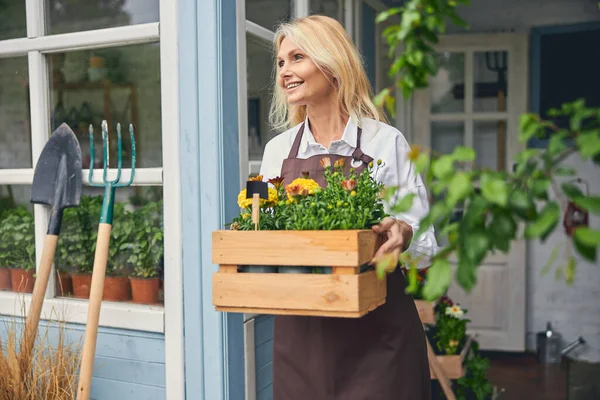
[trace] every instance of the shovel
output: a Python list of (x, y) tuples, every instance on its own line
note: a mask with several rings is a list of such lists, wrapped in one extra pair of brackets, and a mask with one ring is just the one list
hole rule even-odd
[(62, 223), (63, 210), (68, 207), (77, 207), (80, 202), (82, 186), (82, 163), (80, 146), (76, 136), (67, 124), (63, 123), (53, 133), (43, 149), (35, 168), (31, 194), (31, 203), (49, 206), (51, 212), (40, 264), (35, 282), (24, 334), (20, 348), (20, 361), (23, 375), (28, 370), (29, 362), (38, 327), (40, 316)]
[(130, 179), (126, 182), (120, 183), (122, 164), (122, 150), (121, 127), (119, 123), (117, 127), (117, 138), (118, 142), (117, 159), (117, 171), (115, 180), (107, 180), (109, 164), (109, 159), (108, 155), (109, 147), (107, 122), (103, 120), (102, 127), (103, 149), (103, 183), (93, 181), (93, 171), (94, 149), (93, 129), (90, 125), (90, 145), (91, 161), (89, 175), (90, 186), (105, 188), (98, 230), (94, 260), (87, 318), (77, 393), (77, 400), (86, 400), (90, 398), (91, 384), (100, 313), (109, 248), (112, 226), (115, 192), (116, 188), (120, 188), (130, 186), (134, 179), (136, 154), (133, 126), (129, 125), (129, 131), (131, 143), (131, 172)]

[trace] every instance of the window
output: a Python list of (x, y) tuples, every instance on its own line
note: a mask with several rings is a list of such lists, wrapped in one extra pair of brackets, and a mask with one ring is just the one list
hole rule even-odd
[[(87, 168), (95, 166), (94, 180), (102, 180), (102, 158), (101, 121), (106, 120), (109, 126), (111, 167), (116, 167), (116, 123), (123, 124), (123, 178), (130, 176), (131, 147), (127, 127), (130, 123), (134, 125), (137, 155), (135, 180), (130, 188), (117, 189), (111, 244), (100, 324), (106, 326), (164, 332), (162, 283), (165, 267), (162, 256), (163, 207), (177, 207), (170, 194), (163, 196), (163, 162), (168, 156), (162, 144), (162, 109), (161, 78), (168, 71), (161, 71), (161, 51), (159, 29), (159, 0), (130, 0), (119, 2), (108, 2), (101, 0), (16, 0), (0, 3), (0, 314), (21, 314), (19, 304), (23, 296), (15, 296), (11, 291), (30, 292), (46, 234), (48, 213), (44, 206), (31, 206), (29, 199), (36, 161), (52, 131), (63, 122), (67, 122), (79, 139), (85, 176), (81, 207), (66, 210), (56, 253), (54, 279), (50, 279), (44, 315), (64, 309), (64, 318), (71, 322), (85, 322), (93, 256), (93, 248), (103, 190), (87, 185)], [(157, 277), (143, 281), (159, 291), (154, 297), (140, 299), (134, 286), (135, 277)], [(88, 127), (91, 123), (95, 131), (95, 157), (90, 156)], [(157, 244), (148, 249), (140, 245), (149, 241), (144, 231), (159, 238)]]

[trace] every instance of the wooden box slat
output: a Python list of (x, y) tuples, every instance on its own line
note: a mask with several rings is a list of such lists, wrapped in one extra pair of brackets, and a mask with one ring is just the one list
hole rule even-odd
[(212, 260), (214, 264), (239, 265), (308, 266), (358, 267), (371, 261), (376, 245), (376, 234), (369, 230), (300, 231), (243, 231), (222, 230), (213, 232)]
[(377, 279), (375, 271), (369, 271), (361, 274), (349, 275), (317, 274), (287, 274), (245, 273), (231, 274), (218, 272), (213, 275), (213, 303), (219, 311), (269, 314), (274, 315), (303, 315), (341, 317), (361, 317), (386, 302), (386, 281)]
[(414, 300), (415, 304), (421, 320), (423, 324), (435, 324), (435, 313), (434, 309), (435, 305), (433, 302), (422, 300)]

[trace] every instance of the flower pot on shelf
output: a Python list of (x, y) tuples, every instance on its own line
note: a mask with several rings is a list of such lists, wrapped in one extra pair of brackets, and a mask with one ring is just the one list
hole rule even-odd
[(55, 279), (56, 295), (61, 297), (68, 296), (73, 294), (73, 284), (70, 272), (57, 270), (56, 273)]
[(124, 276), (106, 276), (103, 289), (103, 301), (115, 301), (119, 302), (131, 300), (131, 290), (129, 280), (129, 278)]
[(147, 304), (155, 304), (159, 303), (160, 278), (156, 277), (150, 278), (142, 278), (130, 277), (131, 286), (132, 292), (132, 298), (134, 303)]
[(89, 299), (90, 290), (91, 286), (91, 281), (92, 275), (88, 273), (74, 273), (70, 276), (72, 277), (73, 293), (74, 297), (84, 299)]
[(12, 268), (11, 271), (11, 278), (12, 290), (16, 292), (29, 293), (33, 292), (34, 283), (35, 277), (34, 279), (35, 270), (26, 270), (23, 268)]
[[(453, 355), (436, 355), (437, 361), (442, 368), (447, 378), (452, 380), (460, 378), (464, 376), (465, 372), (463, 366), (465, 358), (468, 354), (471, 348), (471, 344), (473, 340), (473, 336), (468, 336), (466, 341), (459, 354)], [(430, 368), (431, 374), (431, 379), (437, 379), (437, 378)]]
[[(213, 274), (213, 303), (218, 311), (280, 315), (297, 315), (360, 318), (386, 302), (386, 281), (378, 279), (374, 270), (361, 271), (360, 267), (371, 261), (377, 245), (376, 235), (370, 230), (302, 231), (245, 231), (223, 230), (213, 232), (212, 251), (213, 263), (219, 264), (219, 271)], [(332, 266), (332, 274), (238, 273), (238, 265), (275, 265), (281, 269), (287, 266), (319, 267)]]
[(420, 319), (423, 324), (435, 324), (435, 303), (430, 301), (422, 300), (414, 300)]
[(5, 267), (1, 267), (0, 270), (0, 290), (11, 290), (12, 288), (11, 275), (10, 269)]

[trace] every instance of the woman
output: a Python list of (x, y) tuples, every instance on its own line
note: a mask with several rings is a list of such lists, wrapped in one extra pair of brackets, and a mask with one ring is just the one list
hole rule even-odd
[[(376, 177), (388, 186), (399, 186), (399, 194), (416, 193), (414, 205), (409, 212), (384, 220), (372, 230), (388, 236), (375, 258), (390, 252), (397, 256), (402, 251), (432, 254), (437, 248), (432, 227), (420, 238), (412, 238), (420, 220), (428, 211), (426, 189), (407, 157), (409, 145), (399, 131), (383, 122), (383, 116), (371, 101), (371, 90), (357, 51), (343, 28), (336, 20), (322, 16), (310, 16), (280, 26), (275, 36), (276, 62), (276, 82), (271, 110), (271, 123), (278, 128), (289, 128), (266, 144), (261, 170), (265, 180), (282, 175), (287, 183), (309, 170), (311, 178), (322, 181), (323, 170), (319, 162), (324, 155), (341, 155), (357, 169), (362, 169), (371, 160), (381, 159), (384, 165)], [(388, 294), (386, 304), (359, 319), (282, 316), (275, 316), (273, 386), (274, 400), (430, 400), (430, 377), (424, 333), (414, 302), (405, 292), (402, 271), (397, 270), (388, 276)]]

